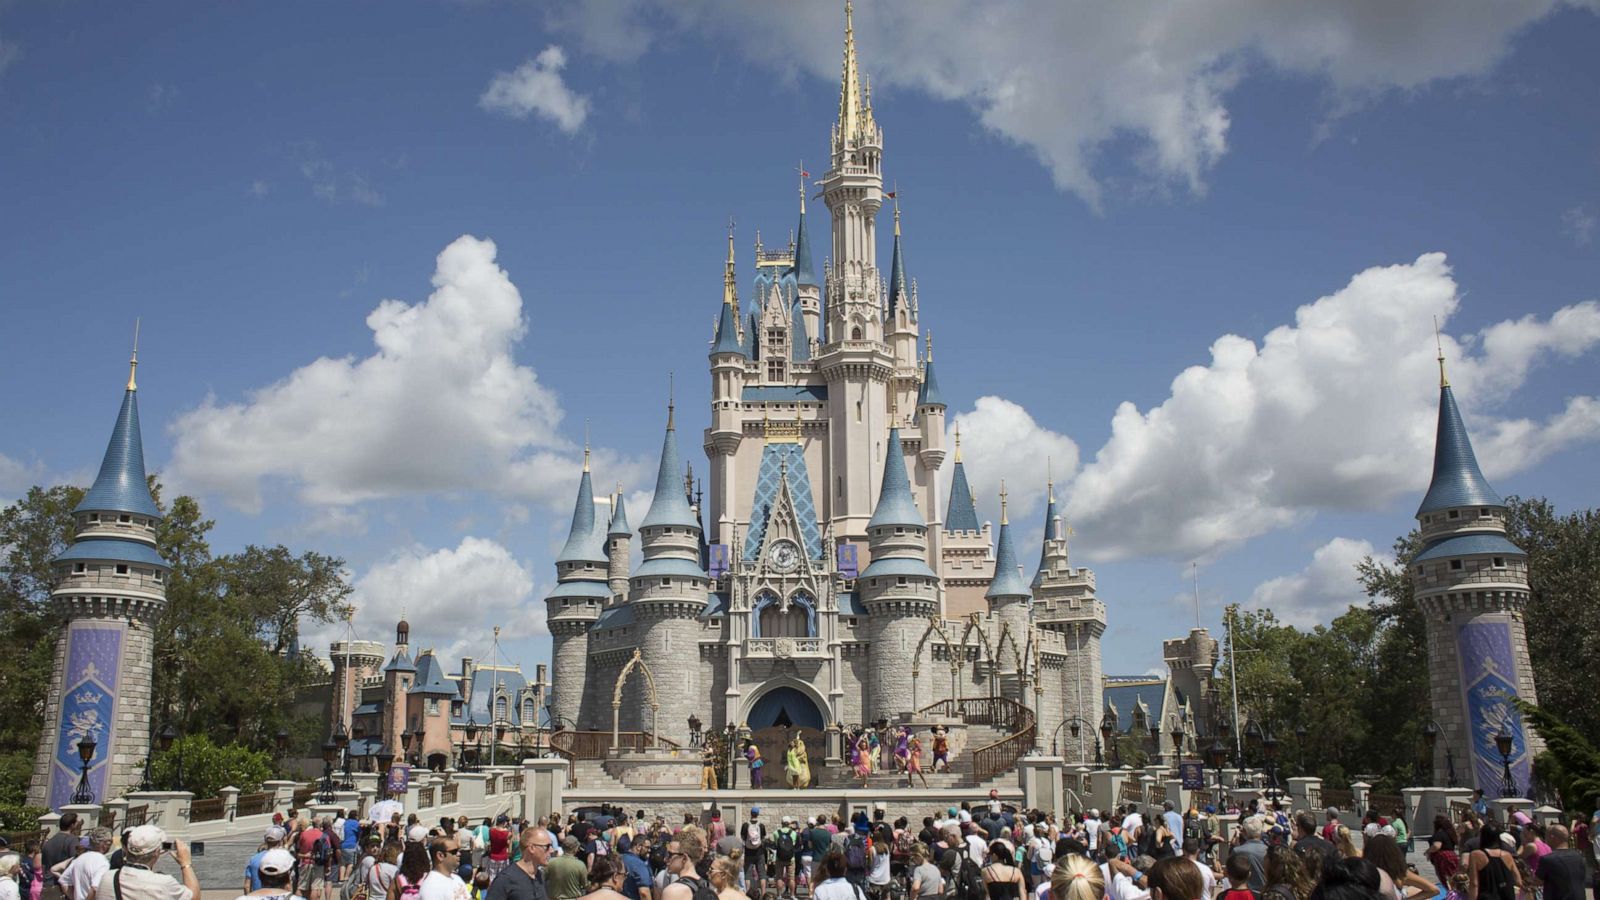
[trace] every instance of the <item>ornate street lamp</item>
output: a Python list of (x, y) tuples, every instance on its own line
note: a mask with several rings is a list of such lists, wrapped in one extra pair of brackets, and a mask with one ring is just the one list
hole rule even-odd
[(702, 730), (703, 724), (696, 715), (691, 714), (688, 718), (687, 722), (689, 730), (689, 741), (691, 747), (699, 747), (703, 740), (703, 735)]
[(1170, 727), (1169, 735), (1172, 738), (1174, 750), (1174, 764), (1181, 762), (1183, 745), (1186, 734), (1181, 720), (1173, 718)]
[[(172, 723), (168, 721), (158, 733), (158, 742), (163, 753), (170, 751), (178, 737), (177, 732)], [(183, 750), (180, 744), (176, 762), (175, 774), (168, 790), (178, 791), (183, 789)]]
[(464, 730), (464, 739), (460, 748), (460, 760), (457, 767), (464, 772), (474, 771), (474, 767), (468, 758), (467, 745), (475, 743), (477, 735), (477, 725), (473, 716), (470, 712)]
[(332, 736), (334, 742), (337, 748), (344, 776), (343, 781), (339, 787), (343, 790), (353, 790), (354, 786), (349, 764), (350, 758), (348, 751), (351, 739), (350, 735), (342, 720), (336, 723)]
[(387, 796), (388, 776), (396, 755), (388, 745), (384, 743), (375, 755), (375, 759), (380, 777), (378, 788), (379, 798)]
[(1121, 763), (1119, 742), (1115, 740), (1118, 724), (1117, 716), (1114, 709), (1107, 706), (1100, 727), (1101, 734), (1104, 738), (1111, 755), (1114, 767), (1120, 767)]
[(1497, 751), (1502, 755), (1503, 773), (1502, 797), (1509, 798), (1517, 796), (1517, 788), (1514, 776), (1510, 764), (1510, 756), (1514, 748), (1514, 738), (1503, 720), (1494, 738)]
[(324, 769), (319, 798), (323, 804), (332, 804), (336, 800), (334, 784), (332, 778), (333, 765), (338, 755), (338, 746), (331, 736), (322, 745)]
[(1305, 773), (1305, 745), (1308, 731), (1303, 723), (1296, 725), (1294, 732), (1298, 757), (1298, 768), (1303, 776)]
[(93, 803), (95, 798), (89, 782), (90, 763), (97, 748), (97, 744), (93, 738), (86, 736), (78, 742), (77, 748), (81, 763), (81, 773), (79, 782), (70, 799), (73, 804), (84, 805)]
[(1222, 776), (1222, 769), (1228, 758), (1228, 748), (1219, 740), (1214, 741), (1208, 749), (1207, 754), (1211, 765), (1216, 773), (1216, 781), (1220, 802), (1223, 789)]
[(1261, 741), (1266, 763), (1269, 784), (1274, 792), (1278, 790), (1277, 763), (1278, 739), (1269, 731), (1265, 731)]
[[(1431, 767), (1438, 738), (1441, 729), (1435, 721), (1430, 719), (1423, 725), (1422, 734), (1430, 781), (1432, 776)], [(1418, 765), (1414, 782), (1419, 785), (1424, 785), (1421, 763)]]

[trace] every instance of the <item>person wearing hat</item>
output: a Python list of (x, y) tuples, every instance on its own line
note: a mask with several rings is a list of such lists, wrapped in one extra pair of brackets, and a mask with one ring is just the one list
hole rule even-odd
[(70, 900), (79, 900), (90, 895), (99, 877), (110, 869), (108, 855), (112, 845), (112, 834), (109, 828), (94, 828), (84, 839), (84, 849), (60, 874), (60, 884), (64, 894)]
[(126, 843), (123, 867), (103, 874), (89, 896), (79, 900), (199, 900), (201, 888), (193, 868), (188, 844), (180, 840), (173, 840), (171, 854), (178, 866), (181, 880), (154, 870), (163, 852), (168, 837), (160, 827), (148, 824), (136, 827), (130, 833)]
[(276, 847), (259, 853), (252, 861), (256, 866), (256, 876), (260, 887), (242, 894), (240, 899), (250, 897), (293, 898), (290, 883), (295, 862), (293, 855), (286, 850)]
[(265, 830), (261, 847), (250, 859), (244, 869), (245, 877), (243, 893), (250, 894), (262, 888), (263, 883), (260, 877), (260, 865), (267, 853), (282, 847), (288, 835), (284, 829), (276, 825), (272, 825)]

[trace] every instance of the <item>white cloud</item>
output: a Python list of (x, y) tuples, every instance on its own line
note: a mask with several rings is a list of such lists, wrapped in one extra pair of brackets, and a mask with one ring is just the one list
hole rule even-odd
[(5, 71), (22, 57), (21, 45), (14, 41), (10, 41), (0, 38), (0, 75), (3, 75)]
[[(384, 206), (384, 195), (373, 185), (365, 172), (354, 168), (342, 169), (324, 155), (316, 141), (302, 141), (291, 145), (290, 152), (314, 197), (332, 205), (348, 202), (371, 207)], [(257, 192), (253, 184), (252, 192), (259, 196), (264, 192)]]
[(1350, 606), (1364, 604), (1366, 597), (1357, 579), (1356, 566), (1364, 557), (1375, 555), (1374, 547), (1365, 540), (1336, 537), (1316, 550), (1310, 563), (1299, 572), (1269, 580), (1257, 586), (1251, 595), (1248, 606), (1255, 609), (1270, 609), (1280, 621), (1302, 628), (1326, 623), (1341, 614)]
[[(1565, 4), (1559, 0), (1511, 0), (1489, 3), (1278, 2), (1274, 0), (1148, 0), (1132, 3), (1082, 4), (1042, 0), (886, 0), (857, 6), (855, 20), (862, 64), (876, 85), (904, 86), (968, 105), (987, 128), (1035, 153), (1060, 186), (1097, 205), (1107, 177), (1105, 147), (1124, 138), (1136, 142), (1129, 158), (1147, 180), (1203, 192), (1206, 174), (1226, 152), (1231, 116), (1226, 96), (1242, 79), (1259, 71), (1309, 77), (1326, 88), (1328, 112), (1341, 115), (1388, 91), (1418, 89), (1440, 80), (1486, 74), (1503, 58), (1517, 32)], [(782, 73), (801, 71), (837, 83), (842, 25), (838, 3), (748, 3), (743, 0), (566, 0), (549, 12), (549, 25), (574, 35), (583, 49), (617, 61), (636, 58), (670, 33), (687, 30)], [(893, 129), (893, 112), (881, 105), (886, 128)]]
[(267, 196), (271, 191), (271, 187), (269, 183), (264, 180), (258, 179), (252, 181), (248, 189), (250, 196), (257, 198), (261, 198)]
[[(344, 506), (376, 498), (455, 490), (491, 490), (506, 498), (570, 504), (578, 469), (571, 444), (556, 431), (563, 415), (555, 395), (541, 384), (532, 368), (517, 364), (512, 351), (527, 329), (522, 295), (496, 262), (494, 242), (463, 235), (438, 254), (432, 294), (424, 303), (384, 300), (366, 317), (377, 349), (366, 357), (320, 358), (251, 393), (243, 402), (219, 403), (214, 397), (176, 419), (170, 481), (188, 491), (215, 492), (238, 508), (254, 512), (263, 507), (263, 484), (294, 489), (300, 501), (313, 505)], [(597, 451), (595, 473), (638, 485), (647, 466)]]
[(488, 111), (501, 113), (520, 119), (534, 114), (554, 124), (565, 134), (574, 134), (582, 127), (590, 111), (589, 96), (573, 92), (560, 74), (567, 64), (566, 54), (560, 46), (551, 45), (513, 71), (497, 73), (479, 99), (479, 106)]
[[(464, 655), (487, 656), (493, 626), (500, 626), (502, 642), (547, 633), (543, 611), (528, 606), (534, 595), (535, 580), (503, 544), (469, 535), (456, 547), (431, 550), (418, 546), (405, 548), (373, 566), (354, 581), (351, 601), (355, 608), (354, 627), (357, 638), (379, 640), (388, 645), (396, 623), (402, 616), (409, 622), (413, 656), (422, 649), (433, 648), (446, 662)], [(311, 647), (320, 655), (326, 655), (329, 642), (345, 637), (342, 623), (325, 628), (312, 637)]]
[[(1192, 366), (1174, 379), (1170, 398), (1145, 413), (1125, 401), (1114, 414), (1111, 437), (1071, 486), (1068, 508), (1077, 522), (1080, 546), (1103, 559), (1158, 554), (1184, 559), (1209, 556), (1322, 509), (1372, 509), (1403, 492), (1420, 492), (1431, 473), (1437, 402), (1432, 321), (1446, 322), (1460, 301), (1444, 255), (1427, 253), (1412, 264), (1367, 269), (1339, 291), (1296, 310), (1295, 324), (1272, 329), (1260, 343), (1228, 334), (1213, 342), (1209, 366)], [(1563, 308), (1547, 319), (1531, 317), (1497, 324), (1461, 342), (1477, 351), (1471, 355), (1446, 334), (1445, 351), (1484, 468), (1491, 479), (1525, 468), (1563, 447), (1600, 437), (1600, 403), (1587, 396), (1571, 398), (1562, 412), (1545, 421), (1494, 418), (1486, 411), (1521, 387), (1533, 362), (1555, 355), (1573, 357), (1600, 344), (1600, 306), (1591, 301)]]
[(1574, 242), (1577, 246), (1582, 247), (1590, 244), (1597, 226), (1597, 216), (1586, 205), (1580, 204), (1565, 211), (1562, 216), (1563, 230)]
[[(998, 396), (983, 396), (976, 401), (973, 410), (956, 414), (950, 419), (951, 433), (946, 438), (946, 448), (954, 448), (954, 427), (960, 426), (965, 471), (976, 498), (981, 520), (999, 521), (999, 481), (1005, 479), (1012, 522), (1016, 523), (1036, 508), (1042, 508), (1049, 471), (1052, 467), (1058, 485), (1065, 483), (1078, 466), (1079, 450), (1074, 440), (1040, 425), (1024, 407)], [(947, 462), (940, 472), (943, 483), (941, 497), (948, 498), (954, 463)], [(936, 511), (942, 519), (945, 509)]]
[(6, 505), (23, 496), (32, 486), (44, 483), (44, 465), (38, 461), (27, 465), (0, 452), (0, 506)]

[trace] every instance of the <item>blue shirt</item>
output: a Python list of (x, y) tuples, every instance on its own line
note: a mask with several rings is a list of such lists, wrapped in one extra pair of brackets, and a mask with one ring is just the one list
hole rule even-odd
[(343, 849), (353, 850), (358, 849), (358, 840), (360, 823), (357, 819), (351, 818), (344, 821), (344, 832), (341, 847)]
[(253, 891), (261, 889), (261, 884), (259, 867), (262, 860), (267, 851), (261, 851), (252, 856), (245, 867), (245, 874), (251, 886), (249, 890)]
[(1164, 824), (1173, 835), (1173, 846), (1175, 850), (1182, 852), (1183, 822), (1181, 815), (1174, 811), (1165, 811), (1163, 814)]
[(641, 888), (652, 885), (652, 876), (647, 862), (637, 855), (630, 852), (620, 854), (626, 874), (626, 880), (620, 892), (631, 900), (641, 900)]

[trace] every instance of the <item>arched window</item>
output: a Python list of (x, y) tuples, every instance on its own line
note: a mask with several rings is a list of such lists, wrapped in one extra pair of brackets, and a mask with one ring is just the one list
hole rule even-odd
[(860, 326), (858, 325), (851, 328), (851, 339), (857, 341), (863, 340), (863, 332)]
[(536, 719), (535, 705), (532, 698), (524, 698), (522, 705), (522, 713), (521, 717), (523, 725), (534, 724)]
[(507, 698), (503, 695), (496, 697), (494, 711), (494, 721), (497, 722), (505, 721), (508, 716), (508, 705)]
[(757, 599), (756, 610), (755, 635), (763, 638), (782, 637), (815, 637), (814, 601), (805, 592), (796, 592), (786, 604), (770, 593), (764, 593)]

